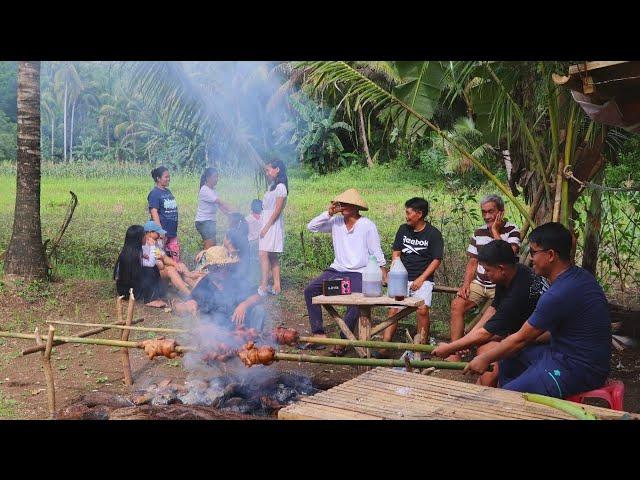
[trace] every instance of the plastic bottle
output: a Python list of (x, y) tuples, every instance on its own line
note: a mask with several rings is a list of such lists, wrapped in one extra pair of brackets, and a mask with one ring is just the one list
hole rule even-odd
[(371, 255), (368, 263), (362, 275), (363, 284), (362, 285), (364, 296), (371, 297), (377, 297), (382, 295), (382, 273), (375, 256)]
[(402, 300), (408, 296), (408, 272), (399, 258), (397, 258), (392, 263), (391, 269), (388, 274), (388, 296), (392, 297), (396, 300)]

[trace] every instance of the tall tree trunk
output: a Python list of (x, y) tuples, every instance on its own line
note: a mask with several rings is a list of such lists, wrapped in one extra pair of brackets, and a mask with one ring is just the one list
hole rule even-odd
[(40, 208), (41, 155), (40, 148), (40, 62), (20, 62), (18, 73), (17, 115), (18, 119), (17, 142), (17, 181), (13, 228), (12, 235), (6, 255), (4, 266), (5, 275), (29, 279), (46, 278), (47, 268), (41, 233)]
[(71, 115), (70, 134), (70, 161), (73, 161), (73, 140), (74, 124), (74, 120), (75, 108), (77, 101), (75, 98), (72, 105)]
[(373, 167), (373, 162), (370, 155), (367, 142), (366, 135), (364, 120), (362, 108), (358, 108), (359, 122), (359, 128), (361, 140), (363, 145), (363, 149), (367, 160), (368, 167)]
[[(592, 190), (590, 205), (587, 214), (585, 229), (584, 252), (583, 251), (582, 267), (589, 271), (595, 276), (597, 267), (598, 256), (600, 240), (602, 207), (602, 192), (597, 189)], [(603, 169), (594, 177), (594, 183), (601, 184), (603, 176)]]
[(67, 157), (67, 102), (68, 88), (68, 84), (69, 83), (65, 82), (65, 88), (63, 106), (63, 158), (66, 163)]

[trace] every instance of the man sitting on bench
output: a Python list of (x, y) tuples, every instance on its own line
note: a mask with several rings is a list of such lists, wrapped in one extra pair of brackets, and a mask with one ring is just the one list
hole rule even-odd
[[(515, 391), (534, 393), (561, 398), (600, 387), (605, 384), (610, 371), (611, 343), (611, 322), (607, 300), (602, 289), (590, 272), (571, 264), (570, 255), (572, 243), (571, 234), (561, 223), (552, 222), (538, 227), (531, 232), (529, 238), (534, 271), (548, 279), (551, 286), (541, 297), (532, 315), (517, 332), (507, 337), (494, 348), (475, 357), (463, 371), (483, 374), (491, 363), (500, 361), (499, 383), (502, 388)], [(536, 340), (547, 330), (551, 336), (551, 344), (536, 344)]]
[[(479, 346), (477, 352), (480, 354), (496, 347), (503, 338), (518, 331), (533, 312), (541, 295), (548, 289), (548, 283), (544, 278), (537, 275), (527, 266), (520, 264), (509, 243), (502, 240), (494, 240), (478, 249), (478, 259), (490, 281), (496, 285), (495, 298), (478, 323), (469, 333), (462, 338), (450, 343), (441, 343), (431, 354), (438, 357), (445, 358), (454, 353), (465, 350), (473, 346)], [(498, 379), (498, 369), (496, 363), (492, 372), (485, 373), (477, 380), (479, 385), (496, 387)]]

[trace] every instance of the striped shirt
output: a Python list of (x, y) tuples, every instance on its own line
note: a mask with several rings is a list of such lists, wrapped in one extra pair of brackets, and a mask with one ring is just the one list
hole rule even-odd
[[(485, 225), (474, 231), (474, 234), (471, 238), (467, 251), (468, 255), (473, 258), (477, 258), (478, 254), (478, 247), (482, 246), (494, 240), (489, 226)], [(517, 245), (519, 250), (521, 240), (519, 228), (514, 223), (506, 222), (504, 226), (500, 230), (500, 236), (503, 241)], [(473, 281), (487, 288), (495, 288), (495, 284), (490, 281), (483, 267), (478, 263), (475, 277)]]

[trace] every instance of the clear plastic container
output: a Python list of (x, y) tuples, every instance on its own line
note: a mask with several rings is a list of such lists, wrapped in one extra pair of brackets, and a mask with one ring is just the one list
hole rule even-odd
[(393, 260), (392, 265), (387, 277), (388, 285), (388, 296), (398, 300), (402, 300), (408, 296), (408, 272), (399, 258)]
[(364, 296), (371, 297), (377, 297), (382, 295), (382, 273), (375, 256), (371, 255), (368, 263), (362, 275), (363, 284), (362, 285)]

